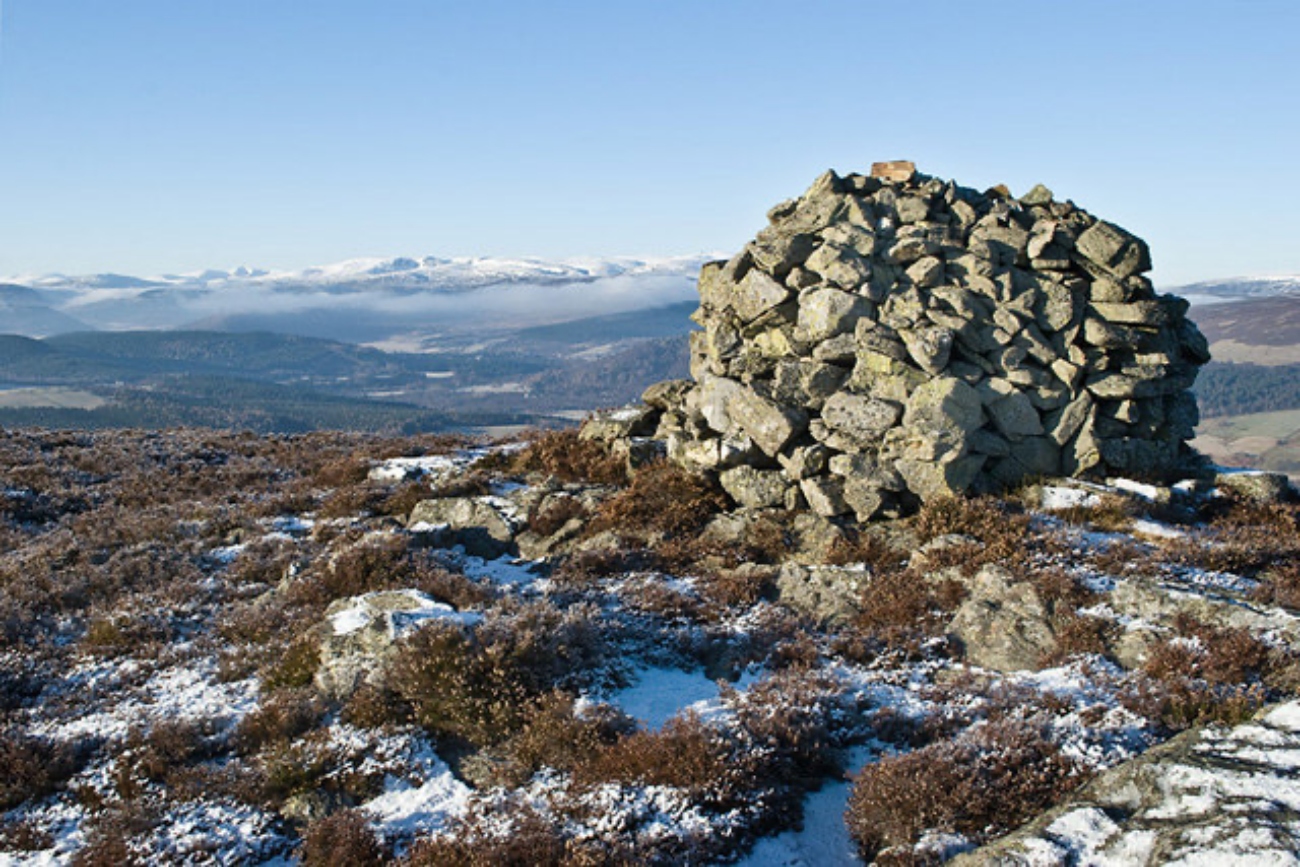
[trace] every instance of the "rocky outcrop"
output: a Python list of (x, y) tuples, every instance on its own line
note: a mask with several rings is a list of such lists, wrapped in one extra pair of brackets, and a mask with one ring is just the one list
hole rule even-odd
[(495, 497), (465, 497), (438, 498), (420, 501), (412, 510), (407, 520), (408, 528), (421, 535), (430, 537), (431, 544), (441, 547), (462, 546), (468, 554), (490, 559), (517, 552), (515, 537), (519, 530), (520, 522), (515, 516), (514, 504)]
[(1300, 745), (1300, 703), (1292, 702), (1262, 712), (1256, 720), (1230, 729), (1216, 726), (1190, 731), (1101, 775), (1064, 805), (1053, 810), (1008, 837), (949, 862), (956, 867), (1056, 864), (1293, 864), (1300, 841), (1300, 785), (1296, 771)]
[(335, 698), (346, 698), (364, 682), (382, 683), (386, 664), (394, 653), (401, 638), (423, 625), (436, 620), (450, 620), (469, 627), (481, 620), (481, 615), (469, 612), (459, 612), (415, 589), (377, 592), (336, 601), (329, 606), (326, 620), (321, 629), (320, 664), (314, 679), (316, 688), (325, 695)]
[(1031, 582), (1016, 582), (1014, 576), (1002, 566), (990, 564), (983, 567), (969, 583), (969, 595), (955, 613), (948, 630), (961, 644), (965, 658), (973, 664), (1000, 671), (1037, 670), (1057, 646), (1048, 607)]
[(1195, 462), (1185, 443), (1197, 421), (1196, 402), (1188, 390), (1208, 354), (1206, 342), (1186, 316), (1186, 301), (1156, 293), (1146, 276), (1151, 257), (1144, 241), (1039, 187), (1017, 200), (1000, 188), (983, 193), (917, 173), (909, 163), (878, 164), (872, 176), (823, 174), (803, 196), (772, 208), (768, 226), (729, 261), (705, 264), (699, 279), (700, 307), (693, 317), (703, 329), (691, 336), (691, 381), (655, 385), (633, 423), (644, 430), (653, 419), (672, 459), (693, 470), (717, 475), (741, 505), (805, 507), (824, 516), (852, 515), (861, 520), (896, 513), (920, 500), (1011, 485), (1028, 476), (1132, 474), (1176, 477)]

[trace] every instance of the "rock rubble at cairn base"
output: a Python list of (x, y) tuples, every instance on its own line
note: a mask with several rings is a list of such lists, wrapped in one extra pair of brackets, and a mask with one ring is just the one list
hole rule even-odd
[(706, 264), (699, 278), (700, 307), (692, 318), (704, 329), (691, 335), (691, 381), (658, 384), (648, 391), (641, 431), (666, 442), (669, 457), (690, 470), (714, 474), (740, 506), (807, 508), (826, 516), (853, 515), (859, 520), (898, 514), (922, 501), (950, 494), (997, 490), (1031, 476), (1123, 474), (1170, 478), (1194, 472), (1200, 461), (1186, 444), (1199, 418), (1190, 386), (1210, 354), (1182, 299), (1157, 293), (1143, 273), (1151, 267), (1145, 242), (1038, 187), (1016, 200), (1002, 187), (984, 193), (916, 173), (910, 162), (876, 164), (872, 176), (823, 174), (803, 196), (771, 209), (768, 226), (731, 260)]

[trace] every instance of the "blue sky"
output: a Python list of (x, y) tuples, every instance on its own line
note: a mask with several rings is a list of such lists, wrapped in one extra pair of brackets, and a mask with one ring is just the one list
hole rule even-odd
[(1003, 181), (1020, 193), (1038, 181), (1151, 241), (1159, 284), (1238, 274), (1300, 273), (1300, 64), (1296, 49), (1300, 3), (1292, 2), (776, 2), (716, 0), (636, 2), (420, 2), (409, 0), (4, 0), (0, 57), (0, 274), (49, 271), (150, 273), (231, 266), (298, 267), (365, 255), (663, 255), (737, 248), (761, 227), (767, 207), (802, 190), (822, 169), (865, 170), (874, 159), (913, 158), (924, 172), (982, 187)]

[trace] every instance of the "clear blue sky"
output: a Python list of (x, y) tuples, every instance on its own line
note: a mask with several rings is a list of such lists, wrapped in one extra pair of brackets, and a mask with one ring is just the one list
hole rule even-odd
[(499, 255), (672, 254), (737, 248), (761, 226), (767, 206), (799, 192), (823, 169), (865, 170), (874, 159), (913, 158), (928, 173), (982, 187), (1003, 181), (1020, 193), (1037, 181), (1150, 239), (1161, 284), (1237, 274), (1300, 273), (1300, 2), (868, 2), (734, 2), (730, 0), (555, 2), (358, 0), (4, 0), (0, 63), (0, 274), (38, 271), (146, 273), (239, 265), (297, 267), (364, 255)]

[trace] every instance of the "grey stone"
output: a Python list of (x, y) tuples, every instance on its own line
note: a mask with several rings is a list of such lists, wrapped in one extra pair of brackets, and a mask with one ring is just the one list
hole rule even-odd
[(725, 491), (741, 506), (752, 508), (765, 508), (778, 507), (784, 504), (786, 492), (790, 484), (780, 470), (760, 470), (744, 464), (724, 471), (719, 476), (719, 482)]
[(944, 268), (942, 260), (933, 256), (927, 256), (916, 261), (906, 269), (906, 274), (913, 284), (922, 289), (939, 285), (944, 277)]
[(1215, 484), (1220, 490), (1229, 491), (1245, 499), (1255, 502), (1270, 504), (1291, 501), (1295, 496), (1295, 491), (1285, 474), (1260, 471), (1219, 471), (1215, 477)]
[(1051, 202), (1053, 198), (1053, 192), (1041, 183), (1035, 185), (1031, 190), (1019, 199), (1024, 204), (1032, 206), (1039, 205), (1045, 205)]
[(419, 501), (412, 509), (407, 522), (407, 528), (430, 527), (426, 532), (435, 535), (434, 541), (444, 546), (462, 545), (470, 555), (493, 559), (517, 551), (513, 540), (518, 528), (502, 511), (482, 498), (466, 497), (452, 497)]
[(824, 566), (802, 566), (795, 564), (788, 564), (782, 567), (777, 580), (777, 591), (780, 602), (807, 615), (822, 624), (844, 626), (851, 625), (860, 613), (859, 600), (864, 586), (870, 576), (863, 568)]
[(1149, 327), (1158, 327), (1169, 322), (1170, 313), (1166, 305), (1159, 301), (1136, 301), (1124, 303), (1114, 303), (1095, 301), (1089, 304), (1089, 310), (1104, 321), (1115, 324)]
[(919, 387), (912, 393), (903, 418), (903, 427), (935, 430), (950, 428), (966, 433), (982, 426), (984, 419), (980, 395), (975, 389), (960, 380), (942, 379), (933, 379)]
[(859, 478), (849, 478), (844, 481), (842, 491), (844, 502), (852, 511), (859, 522), (866, 523), (881, 514), (888, 501), (886, 494), (866, 480)]
[(851, 363), (855, 360), (858, 350), (858, 343), (853, 334), (841, 334), (818, 343), (813, 350), (813, 358), (817, 361), (847, 363)]
[(1056, 639), (1050, 624), (1048, 609), (1030, 582), (1019, 582), (1003, 567), (991, 564), (982, 567), (970, 584), (970, 596), (958, 609), (949, 625), (949, 632), (960, 641), (967, 660), (982, 667), (1005, 672), (1040, 669), (1044, 658), (1056, 649)]
[(844, 498), (844, 484), (842, 480), (826, 476), (814, 476), (800, 481), (800, 488), (812, 511), (825, 517), (833, 517), (845, 514), (851, 510)]
[(853, 288), (870, 281), (872, 274), (871, 264), (854, 249), (826, 243), (811, 255), (805, 264), (806, 268), (820, 275), (828, 282), (844, 288)]
[(969, 491), (976, 480), (986, 460), (985, 456), (971, 454), (940, 463), (932, 460), (899, 459), (896, 463), (896, 468), (904, 480), (908, 489), (923, 500), (931, 500), (965, 493)]
[(886, 262), (898, 265), (909, 265), (922, 258), (937, 252), (937, 246), (925, 238), (912, 237), (901, 239), (889, 248), (884, 257)]
[(1027, 395), (1019, 391), (1013, 391), (989, 403), (986, 408), (995, 426), (1002, 435), (1013, 441), (1028, 436), (1038, 436), (1044, 433), (1041, 418)]
[(764, 231), (750, 249), (751, 255), (758, 267), (770, 274), (787, 274), (794, 268), (803, 264), (814, 250), (816, 239), (814, 235), (802, 233), (787, 234)]
[(1076, 249), (1079, 254), (1115, 277), (1124, 278), (1150, 270), (1151, 264), (1149, 249), (1145, 243), (1118, 226), (1099, 220), (1081, 234), (1076, 241)]
[(662, 411), (673, 410), (681, 406), (684, 402), (687, 394), (696, 386), (692, 380), (684, 380), (667, 380), (652, 385), (645, 389), (641, 397), (642, 401), (649, 406)]
[(697, 398), (699, 411), (711, 429), (719, 433), (726, 433), (733, 427), (728, 408), (732, 400), (743, 391), (743, 386), (736, 381), (722, 377), (707, 376), (700, 379), (699, 389), (692, 395)]
[(314, 678), (314, 685), (323, 694), (336, 700), (346, 698), (365, 682), (380, 683), (400, 640), (409, 633), (435, 621), (452, 622), (467, 628), (481, 620), (481, 615), (459, 612), (417, 590), (393, 590), (333, 601), (327, 609), (325, 622), (321, 625), (320, 664)]
[(921, 197), (908, 195), (900, 198), (896, 206), (896, 212), (900, 223), (909, 224), (923, 222), (929, 215), (929, 204)]
[(743, 322), (752, 322), (764, 313), (784, 303), (790, 296), (790, 290), (765, 273), (759, 270), (751, 270), (746, 274), (744, 279), (735, 287), (730, 296), (728, 305)]
[(923, 371), (933, 376), (941, 374), (948, 365), (954, 341), (954, 332), (948, 328), (934, 327), (923, 327), (903, 330), (899, 333), (910, 356)]
[(819, 443), (815, 443), (808, 445), (798, 446), (785, 453), (778, 455), (778, 460), (789, 477), (795, 480), (801, 480), (825, 472), (831, 453), (827, 447)]
[(833, 288), (811, 289), (801, 296), (798, 317), (799, 335), (808, 342), (819, 342), (835, 336), (853, 331), (859, 319), (873, 313), (873, 305), (865, 297)]
[(743, 388), (726, 404), (729, 416), (758, 446), (768, 457), (775, 457), (790, 439), (807, 428), (808, 420), (807, 413), (801, 409), (783, 406), (757, 394), (751, 389)]
[(595, 412), (584, 422), (579, 431), (579, 439), (608, 443), (632, 437), (646, 436), (652, 433), (657, 425), (658, 413), (650, 406), (643, 404), (615, 409)]
[(863, 447), (877, 443), (886, 431), (895, 425), (902, 413), (898, 404), (840, 391), (827, 400), (822, 409), (822, 419), (827, 426)]
[(1059, 805), (1038, 816), (1013, 833), (947, 862), (954, 867), (1027, 867), (1038, 864), (1290, 864), (1296, 860), (1294, 812), (1277, 793), (1290, 792), (1294, 785), (1294, 756), (1300, 748), (1300, 702), (1292, 701), (1262, 709), (1254, 718), (1233, 727), (1216, 724), (1195, 727), (1100, 774)]

